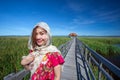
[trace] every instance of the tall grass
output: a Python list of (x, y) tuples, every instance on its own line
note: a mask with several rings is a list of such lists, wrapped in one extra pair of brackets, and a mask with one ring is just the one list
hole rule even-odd
[(83, 37), (79, 37), (79, 39), (91, 48), (100, 54), (106, 57), (114, 56), (119, 55), (120, 55), (120, 48), (116, 46), (113, 45), (116, 44), (120, 44), (120, 37), (118, 38), (113, 37), (101, 38), (95, 38), (91, 37), (93, 38), (88, 37), (90, 38), (85, 37), (87, 38)]
[[(120, 44), (120, 37), (115, 38), (117, 37), (106, 37), (108, 38), (104, 37), (99, 38), (97, 37), (79, 37), (80, 40), (88, 46), (103, 56), (108, 58), (111, 57), (116, 56), (114, 57), (119, 56), (120, 56), (120, 47), (115, 46), (115, 44)], [(96, 80), (100, 79), (99, 78), (98, 74), (99, 76), (99, 67), (98, 67), (92, 63), (91, 65), (90, 63), (91, 70), (92, 68), (93, 73), (95, 76)], [(113, 73), (103, 65), (103, 68), (109, 73), (110, 73), (111, 76), (115, 79), (116, 78), (118, 80), (114, 74), (115, 73)], [(101, 75), (101, 80), (106, 80), (107, 78), (102, 72)], [(113, 64), (115, 64), (114, 62)]]
[[(29, 52), (28, 47), (27, 49), (28, 37), (0, 37), (0, 80), (3, 80), (3, 77), (11, 73), (12, 72), (17, 72), (23, 69), (23, 68), (20, 63), (21, 59), (21, 58), (23, 55), (27, 55)], [(69, 40), (69, 38), (63, 37), (53, 37), (53, 45), (57, 46), (57, 47), (61, 45), (62, 44), (63, 44)], [(26, 78), (25, 80), (27, 80)]]

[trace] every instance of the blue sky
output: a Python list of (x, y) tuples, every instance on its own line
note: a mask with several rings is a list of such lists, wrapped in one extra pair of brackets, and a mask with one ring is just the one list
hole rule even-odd
[(110, 36), (108, 35), (115, 36), (120, 36), (120, 0), (0, 0), (0, 35), (30, 35), (33, 28), (35, 24), (41, 21), (47, 22), (51, 29), (52, 34), (55, 35), (67, 35), (72, 32), (74, 32), (78, 34), (79, 35), (85, 35), (104, 36)]

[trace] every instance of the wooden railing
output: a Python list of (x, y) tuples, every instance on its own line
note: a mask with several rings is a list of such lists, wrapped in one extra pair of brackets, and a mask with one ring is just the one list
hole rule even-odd
[[(4, 77), (4, 80), (21, 80), (27, 75), (31, 72), (29, 71), (24, 69), (16, 73), (14, 73), (8, 74), (8, 75)], [(57, 48), (61, 51), (62, 57), (63, 55), (64, 59), (72, 43), (72, 40), (69, 41), (64, 44), (63, 44)]]
[[(82, 56), (82, 60), (83, 60), (87, 77), (87, 80), (115, 80), (115, 77), (112, 77), (111, 74), (114, 75), (120, 79), (120, 68), (119, 68), (103, 57), (99, 54), (93, 50), (91, 49), (79, 40), (76, 38), (76, 52), (77, 54)], [(78, 71), (79, 69), (77, 68), (78, 80), (85, 80), (85, 79), (83, 76), (82, 78), (79, 71)], [(78, 66), (79, 64), (78, 60), (77, 62), (76, 62)], [(76, 58), (80, 59), (78, 56)]]
[(70, 48), (73, 41), (74, 40), (70, 40), (64, 44), (60, 45), (58, 48), (61, 52), (62, 55), (65, 59), (66, 54), (67, 56), (68, 51)]
[(24, 69), (16, 73), (13, 73), (9, 74), (3, 78), (5, 79), (3, 80), (21, 80), (28, 74), (29, 74), (30, 71)]

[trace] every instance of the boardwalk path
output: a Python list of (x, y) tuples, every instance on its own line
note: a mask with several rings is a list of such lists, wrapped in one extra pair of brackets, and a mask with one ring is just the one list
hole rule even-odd
[(67, 54), (65, 58), (65, 62), (63, 67), (63, 71), (61, 76), (61, 80), (77, 80), (77, 74), (76, 67), (75, 54), (75, 46), (76, 42), (75, 44), (75, 39), (73, 39), (73, 42), (70, 49)]

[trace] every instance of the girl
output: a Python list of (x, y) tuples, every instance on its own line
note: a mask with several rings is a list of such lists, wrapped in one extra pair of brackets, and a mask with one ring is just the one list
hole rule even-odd
[(29, 40), (28, 44), (29, 48), (31, 51), (29, 55), (24, 57), (23, 58), (21, 62), (21, 63), (26, 69), (31, 71), (31, 80), (60, 80), (61, 71), (61, 67), (64, 62), (64, 60), (60, 52), (56, 47), (51, 44), (52, 41), (51, 40), (52, 37), (51, 36), (50, 29), (48, 25), (44, 22), (41, 22), (37, 24), (34, 29), (33, 29), (31, 38)]

